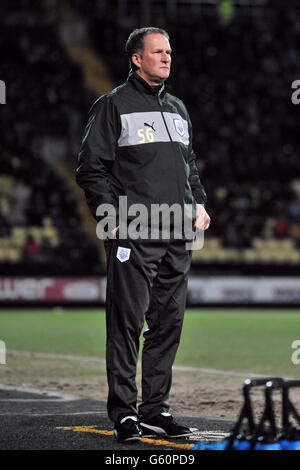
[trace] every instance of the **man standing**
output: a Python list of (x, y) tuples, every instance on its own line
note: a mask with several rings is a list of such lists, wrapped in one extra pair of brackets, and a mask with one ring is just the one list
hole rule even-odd
[[(157, 204), (178, 205), (184, 209), (192, 206), (194, 227), (205, 230), (209, 227), (210, 219), (204, 208), (206, 195), (199, 178), (192, 146), (192, 127), (186, 108), (178, 98), (166, 92), (164, 82), (169, 77), (171, 61), (171, 49), (167, 32), (161, 29), (149, 27), (135, 30), (130, 34), (126, 46), (131, 68), (127, 81), (110, 93), (99, 98), (92, 107), (82, 142), (76, 175), (77, 182), (84, 189), (88, 205), (96, 219), (102, 204), (112, 204), (118, 214), (119, 196), (127, 197), (128, 207), (138, 203), (149, 209)], [(119, 442), (141, 439), (141, 435), (163, 435), (171, 437), (185, 436), (191, 434), (190, 428), (177, 424), (169, 410), (169, 395), (172, 377), (172, 367), (180, 340), (185, 306), (188, 273), (191, 260), (191, 251), (186, 249), (186, 242), (171, 236), (167, 239), (161, 237), (157, 240), (118, 237), (120, 219), (113, 228), (112, 235), (105, 242), (107, 258), (107, 285), (106, 302), (107, 348), (106, 353), (108, 388), (107, 412), (114, 425), (114, 434)], [(145, 320), (147, 325), (144, 337), (142, 360), (142, 402), (137, 410), (136, 370), (140, 336)]]

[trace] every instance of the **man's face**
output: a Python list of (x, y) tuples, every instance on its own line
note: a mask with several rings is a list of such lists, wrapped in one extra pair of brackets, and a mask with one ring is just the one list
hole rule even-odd
[(137, 72), (146, 82), (152, 86), (160, 84), (169, 77), (171, 61), (171, 48), (168, 40), (164, 35), (155, 33), (144, 36), (144, 48), (143, 52), (133, 54), (132, 59), (134, 63), (139, 69)]

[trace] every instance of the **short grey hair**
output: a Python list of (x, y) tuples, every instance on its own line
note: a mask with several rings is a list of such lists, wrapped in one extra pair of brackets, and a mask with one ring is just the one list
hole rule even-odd
[(138, 68), (132, 61), (132, 55), (135, 53), (142, 53), (144, 49), (144, 37), (149, 34), (161, 34), (169, 40), (169, 36), (167, 32), (163, 29), (155, 27), (145, 27), (136, 29), (131, 32), (128, 38), (126, 43), (125, 50), (128, 56), (130, 69), (133, 71), (138, 70)]

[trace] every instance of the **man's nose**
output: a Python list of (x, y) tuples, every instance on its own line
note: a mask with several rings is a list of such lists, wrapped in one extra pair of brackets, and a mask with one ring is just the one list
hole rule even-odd
[(170, 57), (167, 53), (163, 53), (162, 57), (162, 61), (166, 63), (169, 63), (170, 61)]

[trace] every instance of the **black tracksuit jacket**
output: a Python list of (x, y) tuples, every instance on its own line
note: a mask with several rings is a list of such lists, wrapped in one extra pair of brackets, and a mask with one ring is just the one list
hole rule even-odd
[[(179, 204), (184, 210), (184, 204), (193, 205), (194, 211), (197, 203), (205, 203), (206, 195), (200, 181), (192, 148), (192, 128), (186, 108), (180, 100), (165, 91), (164, 85), (159, 90), (151, 87), (134, 72), (124, 84), (98, 99), (92, 107), (80, 151), (76, 177), (78, 183), (84, 189), (88, 205), (95, 218), (98, 205), (108, 202), (118, 208), (118, 196), (127, 195), (127, 204), (142, 203), (151, 210), (150, 204)], [(135, 378), (140, 336), (145, 319), (149, 327), (144, 335), (142, 370), (142, 403), (139, 408), (140, 415), (151, 417), (169, 409), (168, 399), (172, 375), (172, 367), (179, 342), (183, 319), (187, 284), (187, 275), (192, 254), (181, 240), (178, 244), (165, 241), (156, 243), (114, 239), (106, 242), (107, 266), (107, 293), (106, 297), (107, 343), (106, 361), (109, 392), (107, 404), (108, 416), (117, 424), (122, 417), (136, 414), (137, 391)], [(119, 250), (126, 250), (128, 255), (125, 261), (118, 257)]]
[(88, 121), (84, 133), (76, 171), (76, 180), (84, 191), (88, 205), (97, 221), (96, 211), (99, 204), (109, 203), (118, 208), (118, 197), (126, 195), (128, 206), (135, 203), (143, 203), (149, 210), (151, 204), (161, 204), (166, 203), (170, 206), (175, 203), (182, 205), (192, 203), (194, 216), (196, 203), (206, 204), (206, 193), (201, 183), (195, 161), (196, 156), (192, 147), (192, 128), (189, 116), (185, 106), (181, 100), (165, 91), (164, 85), (158, 90), (152, 87), (134, 72), (129, 74), (127, 81), (109, 93), (98, 98), (91, 108)]

